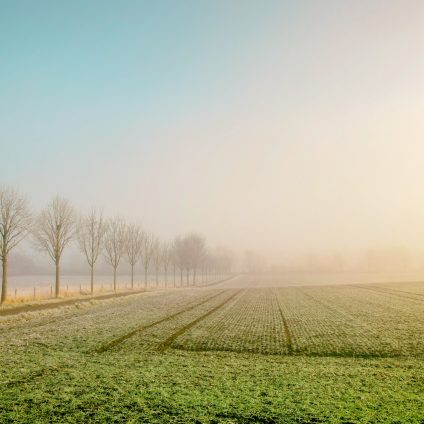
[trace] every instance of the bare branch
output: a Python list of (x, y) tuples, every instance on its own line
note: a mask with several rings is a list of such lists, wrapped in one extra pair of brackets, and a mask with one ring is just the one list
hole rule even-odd
[(104, 253), (106, 261), (116, 270), (118, 266), (120, 261), (126, 250), (127, 234), (125, 221), (119, 217), (115, 217), (117, 218), (110, 219), (107, 224), (107, 229), (105, 234), (104, 245), (105, 251)]
[(88, 215), (79, 220), (77, 228), (77, 238), (81, 250), (84, 254), (89, 265), (93, 267), (97, 260), (101, 252), (103, 246), (104, 236), (107, 228), (101, 211), (99, 212), (93, 209)]
[(126, 251), (128, 260), (131, 266), (134, 266), (138, 261), (140, 257), (143, 244), (143, 232), (140, 225), (132, 224), (127, 227), (127, 247)]
[(20, 196), (18, 192), (11, 188), (0, 188), (0, 259), (7, 258), (8, 253), (21, 242), (23, 238), (27, 235), (31, 224), (31, 214), (28, 207), (26, 199)]
[(27, 205), (27, 201), (18, 192), (11, 188), (0, 187), (0, 258), (2, 262), (2, 280), (1, 303), (5, 302), (7, 295), (7, 286), (8, 268), (7, 264), (10, 251), (19, 244), (28, 233), (31, 223), (31, 214)]
[(33, 230), (33, 236), (36, 246), (41, 250), (45, 250), (56, 264), (59, 263), (61, 257), (64, 249), (74, 237), (75, 233), (75, 214), (74, 210), (68, 201), (58, 196), (56, 196), (48, 206), (41, 212), (36, 220)]

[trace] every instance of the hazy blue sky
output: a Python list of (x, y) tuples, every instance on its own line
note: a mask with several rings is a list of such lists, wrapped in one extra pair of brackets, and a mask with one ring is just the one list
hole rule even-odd
[(140, 218), (145, 225), (165, 237), (194, 229), (204, 233), (215, 243), (279, 252), (325, 248), (346, 249), (383, 245), (420, 247), (424, 239), (424, 23), (424, 2), (418, 1), (100, 1), (0, 1), (0, 181), (18, 186), (38, 209), (58, 192), (82, 210), (99, 205), (109, 214), (120, 212), (130, 219)]

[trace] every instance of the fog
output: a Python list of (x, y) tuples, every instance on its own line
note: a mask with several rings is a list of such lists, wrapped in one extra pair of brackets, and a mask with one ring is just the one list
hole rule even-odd
[[(193, 4), (186, 18), (175, 4), (169, 4), (164, 22), (157, 10), (143, 8), (95, 11), (89, 10), (84, 18), (70, 12), (63, 29), (49, 25), (40, 33), (36, 28), (43, 18), (28, 11), (6, 9), (4, 16), (11, 22), (0, 30), (1, 43), (19, 49), (23, 39), (14, 40), (13, 22), (25, 17), (24, 40), (42, 50), (37, 59), (25, 48), (19, 60), (16, 56), (0, 74), (6, 93), (0, 100), (0, 142), (4, 166), (0, 168), (1, 181), (17, 188), (27, 196), (33, 209), (40, 210), (58, 192), (83, 213), (94, 207), (101, 208), (108, 217), (119, 214), (167, 240), (194, 230), (204, 235), (211, 246), (226, 246), (238, 253), (237, 269), (245, 269), (245, 250), (255, 252), (255, 261), (267, 269), (322, 271), (360, 270), (394, 272), (424, 268), (424, 121), (421, 114), (424, 109), (424, 3), (416, 1), (331, 2), (268, 2), (261, 5), (255, 2), (217, 3), (213, 8)], [(15, 272), (46, 272), (50, 263), (26, 243), (15, 252)], [(83, 272), (87, 268), (75, 245), (65, 256), (65, 272)], [(173, 39), (173, 28), (186, 31), (184, 35)], [(73, 38), (82, 19), (84, 24), (77, 39)], [(113, 17), (112, 36), (109, 32), (110, 13)], [(152, 19), (155, 25), (143, 28)]]

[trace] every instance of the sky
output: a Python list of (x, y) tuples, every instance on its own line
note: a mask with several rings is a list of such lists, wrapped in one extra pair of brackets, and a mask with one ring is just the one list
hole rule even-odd
[(373, 248), (400, 247), (424, 253), (424, 25), (424, 2), (407, 0), (319, 1), (226, 0), (202, 1), (18, 1), (0, 0), (0, 182), (14, 186), (26, 194), (35, 211), (45, 206), (56, 193), (68, 199), (81, 213), (98, 206), (109, 216), (121, 214), (131, 221), (137, 221), (166, 239), (192, 230), (204, 234), (211, 244), (259, 251), (278, 262), (296, 252), (357, 251)]

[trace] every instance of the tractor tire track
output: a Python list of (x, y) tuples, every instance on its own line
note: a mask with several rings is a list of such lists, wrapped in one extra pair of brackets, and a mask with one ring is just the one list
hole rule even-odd
[(113, 348), (139, 333), (140, 333), (155, 326), (170, 320), (184, 313), (194, 309), (210, 301), (224, 293), (227, 290), (223, 290), (218, 293), (211, 296), (196, 304), (160, 319), (149, 324), (142, 325), (127, 333), (126, 333), (119, 337), (114, 339), (103, 345), (98, 348), (92, 350), (88, 353), (103, 353)]
[[(152, 323), (138, 328), (118, 338), (113, 340), (97, 349), (90, 351), (90, 353), (102, 353), (123, 342), (132, 336), (147, 329), (173, 318), (183, 313), (202, 305), (224, 293), (227, 290), (223, 290), (202, 301), (171, 315), (165, 317)], [(27, 384), (44, 377), (47, 375), (55, 374), (69, 368), (69, 364), (59, 364), (55, 366), (48, 366), (28, 373), (27, 375), (15, 380), (8, 381), (1, 383), (2, 387), (6, 389)]]
[(187, 331), (191, 328), (217, 311), (223, 307), (239, 294), (245, 290), (239, 289), (225, 300), (215, 307), (209, 311), (202, 315), (197, 318), (181, 328), (170, 336), (158, 346), (157, 351), (163, 352), (170, 348), (173, 343), (176, 339)]
[(372, 285), (374, 286), (370, 286), (370, 287), (378, 289), (392, 292), (408, 294), (408, 295), (424, 297), (424, 294), (422, 293), (418, 293), (402, 290), (395, 289), (387, 287), (379, 287)]
[(287, 351), (288, 355), (292, 355), (294, 350), (293, 347), (293, 339), (288, 321), (283, 311), (283, 309), (279, 298), (276, 292), (274, 290), (273, 293), (275, 297), (283, 323), (285, 337), (287, 341)]
[(213, 286), (227, 282), (232, 280), (235, 279), (241, 275), (234, 275), (236, 276), (231, 276), (221, 280), (209, 283), (202, 285), (197, 286), (197, 287), (201, 288)]
[[(400, 294), (392, 292), (390, 289), (382, 288), (378, 288), (374, 286), (366, 286), (356, 285), (354, 286), (364, 290), (368, 290), (376, 293), (390, 295), (388, 296), (393, 296), (399, 299), (404, 299), (413, 300), (419, 302), (424, 302), (424, 299), (412, 297), (413, 296), (407, 296)], [(397, 289), (396, 292), (400, 292)]]

